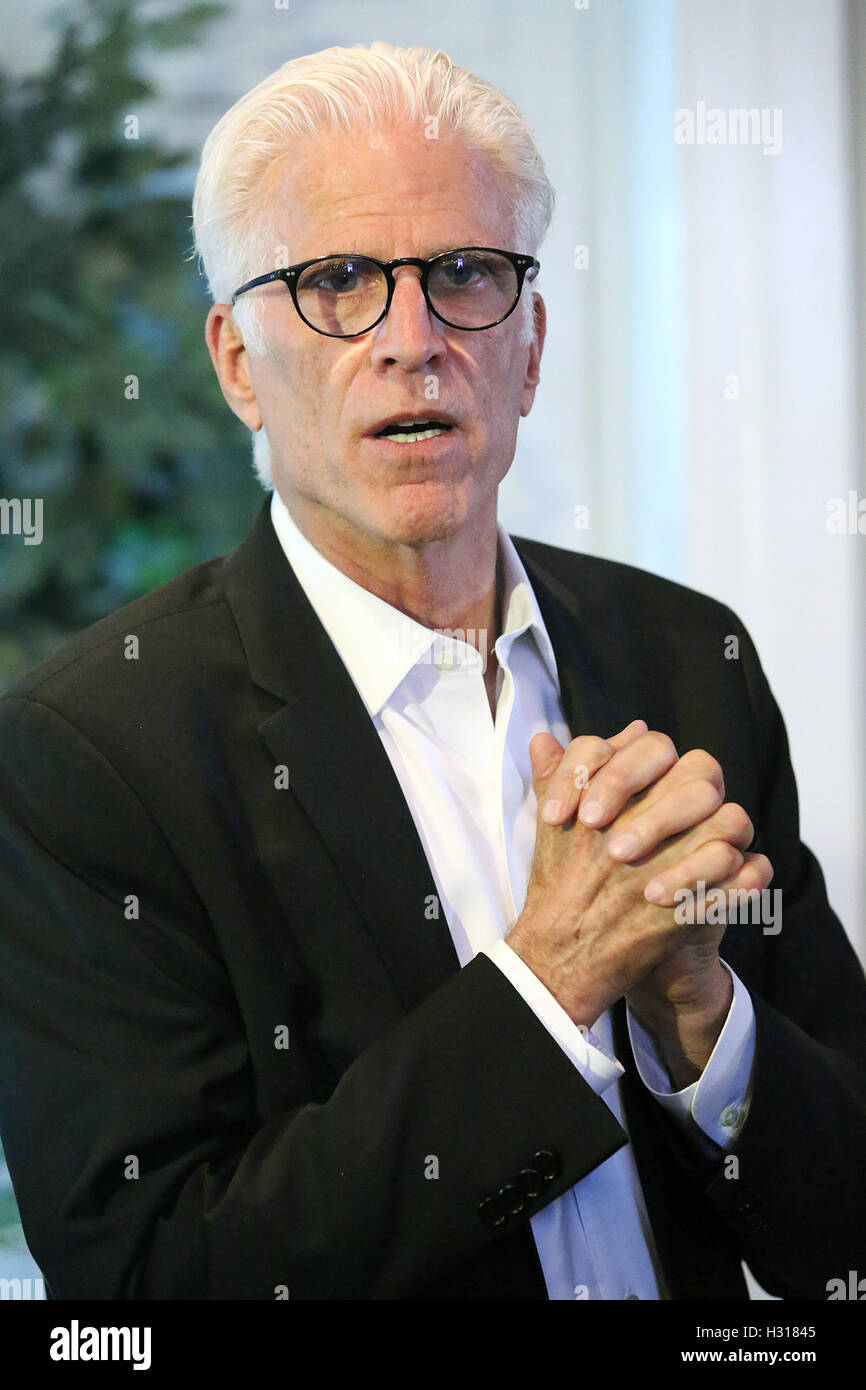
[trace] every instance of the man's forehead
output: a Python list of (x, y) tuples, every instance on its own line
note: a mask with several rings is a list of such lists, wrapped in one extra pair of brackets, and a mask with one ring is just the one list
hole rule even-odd
[[(330, 240), (343, 234), (339, 245), (317, 246), (309, 254), (323, 254), (333, 249), (377, 251), (370, 239), (379, 239), (383, 258), (390, 247), (392, 235), (402, 239), (410, 223), (426, 244), (414, 253), (431, 256), (460, 244), (500, 244), (510, 222), (510, 210), (501, 179), (489, 156), (448, 133), (440, 140), (425, 140), (422, 128), (395, 127), (373, 134), (366, 131), (325, 131), (293, 142), (272, 166), (260, 188), (260, 200), (286, 235), (306, 241), (309, 235)], [(489, 240), (496, 230), (498, 240)]]

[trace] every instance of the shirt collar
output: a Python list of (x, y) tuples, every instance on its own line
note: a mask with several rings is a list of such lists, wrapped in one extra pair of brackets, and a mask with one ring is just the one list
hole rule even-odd
[[(303, 534), (275, 489), (271, 501), (271, 519), (278, 539), (288, 561), (353, 680), (371, 716), (379, 712), (414, 665), (441, 639), (435, 629), (427, 628), (349, 578), (319, 552)], [(534, 593), (524, 567), (509, 535), (500, 524), (497, 528), (499, 562), (502, 568), (503, 625), (495, 647), (497, 656), (505, 665), (511, 645), (524, 632), (531, 631), (541, 656), (558, 690), (559, 682), (553, 649)]]

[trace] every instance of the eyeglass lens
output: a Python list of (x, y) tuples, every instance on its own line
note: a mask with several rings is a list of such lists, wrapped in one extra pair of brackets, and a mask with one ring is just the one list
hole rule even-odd
[[(311, 325), (328, 334), (350, 336), (364, 332), (380, 318), (387, 300), (387, 282), (384, 272), (373, 262), (361, 257), (345, 257), (320, 259), (301, 273), (297, 286), (298, 308)], [(430, 269), (428, 291), (433, 307), (446, 320), (457, 327), (480, 328), (497, 323), (513, 306), (517, 297), (518, 275), (512, 263), (503, 256), (488, 251), (460, 251), (436, 262)]]

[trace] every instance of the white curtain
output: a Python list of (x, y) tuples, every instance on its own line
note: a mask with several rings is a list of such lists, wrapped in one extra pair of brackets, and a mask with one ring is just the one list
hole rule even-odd
[[(857, 317), (863, 306), (862, 201), (858, 215), (856, 161), (863, 159), (863, 94), (852, 78), (866, 27), (841, 0), (641, 0), (613, 4), (591, 0), (588, 11), (550, 4), (529, 34), (515, 17), (511, 63), (500, 60), (499, 77), (532, 118), (559, 197), (556, 219), (541, 255), (551, 326), (535, 412), (522, 424), (517, 463), (503, 489), (503, 515), (511, 529), (643, 566), (720, 598), (736, 610), (751, 631), (786, 719), (800, 794), (802, 833), (824, 867), (831, 902), (866, 960), (864, 745), (864, 535), (827, 533), (828, 502), (866, 498), (859, 438), (864, 381)], [(677, 144), (675, 112), (764, 110), (766, 134), (781, 133), (781, 148), (731, 143), (723, 144)], [(589, 506), (589, 528), (575, 529), (575, 506)]]

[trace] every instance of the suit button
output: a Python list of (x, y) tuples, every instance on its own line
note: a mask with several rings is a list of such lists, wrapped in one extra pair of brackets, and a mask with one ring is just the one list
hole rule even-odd
[(740, 1203), (736, 1210), (737, 1214), (751, 1230), (757, 1231), (765, 1228), (767, 1224), (763, 1208), (759, 1202), (752, 1198), (747, 1198)]
[(548, 1150), (540, 1150), (535, 1153), (531, 1161), (531, 1166), (541, 1179), (547, 1184), (560, 1175), (563, 1170), (562, 1162), (558, 1155)]
[(494, 1228), (504, 1224), (506, 1217), (499, 1207), (497, 1198), (488, 1197), (479, 1204), (478, 1211), (479, 1218), (486, 1226)]
[(535, 1169), (526, 1167), (520, 1170), (516, 1184), (525, 1197), (531, 1200), (541, 1195), (547, 1184)]
[(514, 1184), (506, 1184), (498, 1190), (497, 1205), (506, 1218), (516, 1217), (524, 1212), (526, 1204), (525, 1198)]

